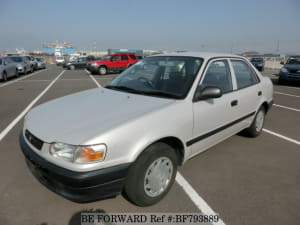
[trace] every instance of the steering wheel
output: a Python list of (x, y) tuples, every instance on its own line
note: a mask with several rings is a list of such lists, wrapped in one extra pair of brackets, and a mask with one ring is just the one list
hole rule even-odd
[(154, 85), (153, 85), (152, 81), (151, 81), (148, 79), (144, 77), (139, 77), (138, 80), (142, 82), (153, 89), (154, 89)]

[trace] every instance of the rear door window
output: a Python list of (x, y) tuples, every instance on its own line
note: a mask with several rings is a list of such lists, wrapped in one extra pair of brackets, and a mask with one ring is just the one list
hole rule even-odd
[(258, 83), (258, 79), (256, 75), (246, 62), (245, 62), (241, 60), (231, 60), (231, 63), (235, 73), (237, 84), (237, 88), (239, 89), (247, 87), (255, 84)]
[(122, 55), (121, 58), (123, 60), (128, 60), (128, 56), (126, 55)]
[(136, 60), (136, 56), (134, 55), (129, 55), (129, 56), (132, 60)]

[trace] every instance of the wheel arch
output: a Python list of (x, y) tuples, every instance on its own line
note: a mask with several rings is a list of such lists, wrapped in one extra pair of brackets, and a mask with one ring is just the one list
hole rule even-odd
[(135, 159), (135, 160), (147, 149), (151, 146), (157, 143), (164, 143), (168, 145), (174, 149), (178, 158), (178, 164), (181, 165), (183, 164), (185, 156), (185, 148), (183, 142), (178, 138), (174, 136), (168, 136), (156, 140), (147, 145), (143, 150), (138, 153)]

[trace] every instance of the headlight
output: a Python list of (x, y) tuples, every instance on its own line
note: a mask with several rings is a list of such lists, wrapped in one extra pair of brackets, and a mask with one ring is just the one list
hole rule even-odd
[(283, 67), (283, 68), (280, 69), (281, 72), (286, 73), (289, 71), (287, 69)]
[(263, 66), (263, 64), (259, 64), (256, 66)]
[(97, 66), (97, 63), (93, 63), (90, 65), (94, 66)]
[(80, 164), (96, 162), (103, 161), (105, 157), (106, 153), (106, 145), (102, 144), (97, 145), (85, 146), (79, 146), (62, 143), (57, 142), (50, 145), (50, 154), (54, 157), (67, 161)]

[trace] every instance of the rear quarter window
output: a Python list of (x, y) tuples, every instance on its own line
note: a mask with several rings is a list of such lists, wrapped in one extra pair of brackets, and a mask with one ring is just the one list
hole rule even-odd
[(135, 60), (137, 59), (135, 55), (129, 55), (130, 59)]

